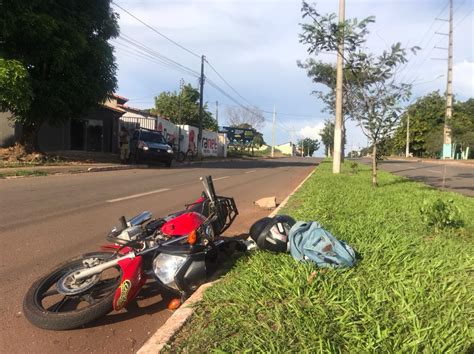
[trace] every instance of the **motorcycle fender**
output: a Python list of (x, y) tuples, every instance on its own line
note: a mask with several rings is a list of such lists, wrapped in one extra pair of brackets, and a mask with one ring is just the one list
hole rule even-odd
[(143, 286), (146, 281), (146, 276), (143, 272), (142, 267), (143, 260), (141, 256), (138, 256), (132, 259), (128, 258), (122, 260), (118, 263), (122, 271), (122, 280), (120, 285), (117, 289), (114, 296), (113, 305), (114, 310), (118, 311), (126, 307), (129, 302), (134, 299)]

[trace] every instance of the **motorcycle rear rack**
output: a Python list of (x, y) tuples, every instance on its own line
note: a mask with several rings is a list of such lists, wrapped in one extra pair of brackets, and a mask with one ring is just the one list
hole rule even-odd
[(217, 220), (213, 223), (215, 226), (214, 232), (215, 230), (216, 235), (220, 235), (229, 228), (239, 213), (235, 202), (233, 198), (227, 197), (217, 196), (217, 201), (214, 207), (215, 209), (214, 213)]

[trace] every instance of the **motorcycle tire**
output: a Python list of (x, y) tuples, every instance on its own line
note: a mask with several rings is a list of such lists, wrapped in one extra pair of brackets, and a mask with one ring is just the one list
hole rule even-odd
[[(67, 275), (78, 270), (87, 268), (87, 261), (100, 261), (110, 260), (114, 253), (108, 252), (95, 252), (86, 254), (70, 260), (59, 266), (49, 274), (34, 282), (25, 296), (23, 303), (23, 310), (26, 318), (34, 325), (40, 328), (51, 330), (66, 330), (80, 327), (109, 313), (112, 309), (112, 305), (115, 292), (121, 281), (122, 273), (119, 266), (107, 269), (98, 275), (94, 275), (84, 280), (85, 285), (78, 285), (84, 287), (83, 291), (79, 288), (67, 289), (75, 294), (65, 295), (64, 290), (60, 293), (58, 286), (66, 285)], [(105, 272), (112, 273), (117, 273), (113, 278), (101, 280)], [(49, 307), (45, 304), (49, 302), (53, 302)]]

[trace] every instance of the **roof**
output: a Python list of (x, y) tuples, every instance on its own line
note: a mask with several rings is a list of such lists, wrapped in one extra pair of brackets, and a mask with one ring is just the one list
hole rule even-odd
[(113, 107), (107, 105), (101, 104), (101, 105), (103, 108), (111, 110), (122, 114), (126, 112), (122, 109)]
[(127, 111), (131, 111), (137, 113), (153, 117), (159, 117), (155, 114), (147, 112), (142, 109), (134, 107), (129, 106), (124, 104), (118, 104), (119, 107), (122, 108)]
[(117, 99), (117, 101), (123, 101), (121, 102), (116, 102), (122, 104), (123, 104), (128, 101), (129, 101), (129, 99), (122, 96), (118, 95), (114, 93), (111, 96)]

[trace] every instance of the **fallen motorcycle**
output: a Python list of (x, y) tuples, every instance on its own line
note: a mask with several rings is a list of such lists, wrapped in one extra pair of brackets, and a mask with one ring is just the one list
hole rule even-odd
[(197, 201), (186, 206), (184, 210), (167, 216), (163, 218), (153, 219), (151, 213), (146, 211), (127, 221), (125, 217), (120, 218), (121, 226), (113, 229), (107, 237), (110, 244), (101, 247), (101, 251), (86, 254), (68, 261), (34, 283), (27, 292), (23, 304), (24, 314), (31, 323), (41, 328), (53, 330), (63, 330), (77, 328), (101, 317), (113, 310), (121, 310), (135, 298), (149, 279), (164, 292), (173, 294), (177, 299), (178, 305), (206, 281), (218, 260), (230, 256), (236, 251), (246, 251), (246, 246), (243, 242), (220, 236), (236, 218), (238, 211), (233, 198), (217, 196), (210, 176), (201, 179), (205, 190)]

